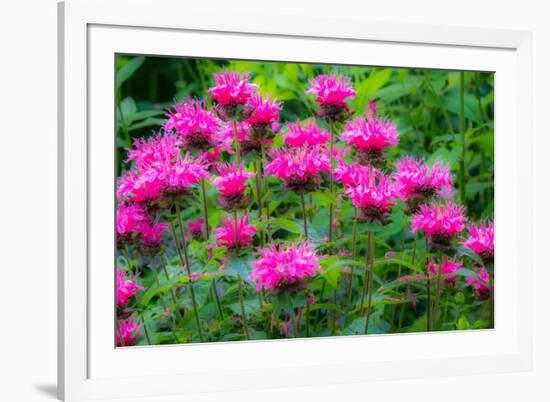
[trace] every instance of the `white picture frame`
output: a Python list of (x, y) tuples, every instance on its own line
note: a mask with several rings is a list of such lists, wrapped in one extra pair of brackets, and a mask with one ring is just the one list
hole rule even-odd
[[(296, 15), (276, 15), (235, 12), (220, 15), (199, 4), (190, 9), (179, 0), (70, 0), (59, 4), (59, 333), (58, 393), (63, 400), (167, 395), (172, 394), (424, 377), (530, 370), (532, 357), (531, 314), (532, 175), (531, 168), (531, 36), (529, 32), (357, 20), (326, 20)], [(496, 268), (501, 270), (495, 305), (495, 330), (489, 331), (335, 338), (142, 348), (115, 349), (112, 343), (113, 325), (113, 283), (103, 279), (112, 277), (112, 212), (112, 168), (105, 160), (112, 160), (113, 124), (113, 55), (118, 52), (173, 55), (216, 56), (301, 61), (344, 62), (375, 65), (496, 70), (495, 157), (497, 241)], [(450, 341), (456, 346), (452, 352), (444, 348)], [(323, 47), (323, 57), (314, 53)], [(346, 353), (358, 349), (366, 353)]]

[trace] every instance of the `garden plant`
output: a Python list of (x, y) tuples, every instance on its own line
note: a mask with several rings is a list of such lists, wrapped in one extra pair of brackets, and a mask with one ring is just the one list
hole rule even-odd
[(117, 346), (149, 345), (478, 329), (494, 328), (494, 275), (493, 166), (493, 73), (245, 61), (149, 57), (118, 55), (116, 62), (116, 253), (114, 267), (117, 315), (114, 338)]

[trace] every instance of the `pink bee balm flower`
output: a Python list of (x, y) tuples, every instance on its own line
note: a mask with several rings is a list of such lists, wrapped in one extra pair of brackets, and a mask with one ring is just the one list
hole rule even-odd
[(418, 209), (419, 204), (427, 201), (437, 194), (442, 195), (449, 192), (452, 187), (452, 179), (448, 165), (443, 166), (441, 161), (437, 160), (430, 169), (424, 160), (420, 159), (418, 160), (407, 156), (403, 158), (396, 163), (397, 172), (395, 174), (395, 178), (401, 189), (399, 198), (408, 203), (410, 213), (415, 213)]
[(252, 263), (253, 269), (250, 279), (256, 282), (258, 291), (263, 290), (274, 289), (278, 291), (289, 290), (299, 290), (301, 287), (301, 282), (309, 277), (314, 277), (321, 269), (319, 263), (319, 258), (308, 242), (303, 242), (295, 244), (275, 245), (273, 243), (267, 247), (258, 250), (260, 259)]
[(251, 127), (255, 137), (264, 137), (268, 128), (272, 131), (278, 131), (279, 112), (281, 111), (281, 103), (274, 100), (270, 100), (268, 95), (264, 100), (260, 94), (249, 97), (247, 105), (247, 113), (248, 117), (246, 121)]
[(156, 221), (150, 224), (144, 225), (141, 228), (141, 236), (143, 244), (147, 253), (151, 255), (157, 254), (160, 249), (161, 242), (163, 237), (163, 233), (165, 229), (170, 225), (166, 223), (158, 223), (158, 218)]
[(357, 186), (361, 183), (368, 180), (371, 169), (369, 166), (364, 166), (357, 163), (351, 164), (352, 165), (347, 164), (342, 161), (334, 170), (334, 175), (335, 179), (341, 182), (343, 186), (347, 188), (350, 187)]
[(322, 145), (327, 143), (330, 139), (330, 135), (328, 131), (320, 129), (317, 125), (315, 120), (311, 120), (302, 124), (300, 122), (287, 124), (288, 132), (284, 137), (284, 143), (289, 146), (294, 147)]
[(214, 74), (215, 86), (209, 89), (209, 92), (214, 100), (215, 100), (221, 105), (230, 105), (228, 106), (242, 105), (246, 104), (253, 94), (256, 89), (256, 85), (248, 82), (249, 77), (248, 73), (243, 73), (242, 76), (237, 72), (231, 71), (223, 71), (225, 72)]
[(351, 98), (355, 97), (356, 92), (351, 85), (351, 80), (347, 77), (341, 77), (334, 75), (320, 75), (309, 82), (311, 86), (306, 92), (306, 94), (316, 94), (316, 102), (322, 105), (333, 105), (347, 107), (345, 99), (349, 97)]
[[(271, 139), (253, 135), (253, 129), (251, 125), (245, 122), (239, 122), (237, 125), (237, 135), (239, 142), (241, 154), (245, 155), (252, 151), (260, 152), (262, 143), (266, 146), (270, 145), (272, 141)], [(235, 136), (234, 128), (233, 124), (229, 124), (224, 127), (220, 133), (220, 135), (229, 146), (229, 152), (233, 153), (232, 145), (234, 144)]]
[(469, 248), (480, 256), (484, 264), (491, 265), (494, 260), (494, 222), (489, 222), (485, 223), (481, 223), (479, 226), (473, 225), (469, 226), (468, 229), (470, 236), (467, 240), (463, 242), (464, 246)]
[(270, 154), (272, 161), (266, 165), (265, 172), (285, 181), (286, 186), (291, 189), (300, 194), (305, 192), (312, 191), (318, 187), (319, 183), (319, 174), (322, 172), (330, 172), (330, 162), (327, 152), (319, 146), (302, 147), (273, 150)]
[(350, 197), (354, 206), (361, 209), (364, 213), (367, 220), (372, 222), (377, 221), (383, 224), (387, 224), (391, 207), (395, 204), (398, 193), (398, 189), (392, 181), (390, 177), (386, 176), (377, 169), (365, 167), (367, 169), (361, 172), (364, 176), (359, 180), (359, 184), (349, 187), (345, 190), (345, 194)]
[[(455, 283), (457, 278), (456, 276), (448, 276), (461, 269), (462, 269), (462, 261), (453, 258), (443, 257), (443, 263), (441, 267), (441, 274), (448, 277), (444, 280), (448, 283)], [(428, 270), (432, 276), (437, 276), (439, 272), (439, 263), (432, 258), (428, 261)]]
[(320, 106), (320, 111), (319, 116), (328, 118), (330, 120), (343, 122), (349, 118), (351, 114), (348, 106), (345, 101), (348, 97), (353, 98), (356, 93), (352, 86), (348, 77), (340, 77), (333, 75), (321, 75), (310, 81), (311, 86), (306, 92), (306, 94), (316, 94), (316, 101)]
[[(126, 320), (118, 320), (118, 330), (115, 331), (116, 335), (116, 343), (118, 347), (123, 346), (132, 346), (138, 338), (141, 333), (141, 329), (137, 323), (131, 318)], [(122, 336), (122, 341), (119, 336)]]
[(412, 233), (422, 229), (435, 248), (449, 248), (453, 238), (463, 230), (467, 219), (464, 214), (465, 208), (449, 201), (446, 205), (439, 204), (421, 205), (418, 212), (412, 217)]
[(217, 133), (221, 125), (221, 123), (217, 116), (211, 111), (207, 110), (205, 104), (199, 100), (188, 99), (181, 103), (174, 105), (171, 111), (167, 112), (168, 119), (164, 126), (165, 130), (169, 131), (173, 130), (177, 135), (183, 139), (186, 148), (202, 150), (208, 149), (219, 144)]
[(124, 201), (123, 201), (118, 204), (116, 216), (116, 226), (117, 242), (121, 244), (126, 244), (133, 243), (138, 235), (141, 227), (148, 219), (148, 215), (145, 207), (140, 204), (130, 204)]
[(490, 292), (490, 279), (489, 272), (484, 268), (479, 269), (473, 269), (477, 274), (478, 278), (468, 277), (466, 279), (466, 285), (472, 287), (476, 296), (479, 300), (485, 300), (489, 298)]
[(135, 284), (136, 277), (127, 280), (125, 271), (120, 268), (116, 268), (116, 298), (117, 306), (121, 307), (125, 307), (128, 303), (130, 299), (136, 296), (137, 290), (142, 290), (143, 292), (144, 288), (136, 283)]
[(247, 180), (255, 175), (255, 173), (245, 171), (242, 162), (238, 168), (236, 165), (224, 164), (219, 164), (217, 168), (218, 170), (219, 176), (214, 179), (214, 183), (218, 189), (222, 197), (221, 202), (222, 206), (227, 210), (231, 210), (242, 209), (248, 207), (248, 198), (244, 194), (247, 188), (246, 183)]
[(237, 227), (236, 229), (234, 219), (228, 216), (223, 219), (223, 227), (214, 229), (217, 245), (221, 247), (226, 247), (229, 249), (235, 249), (243, 247), (246, 247), (251, 244), (256, 231), (256, 227), (248, 224), (248, 216), (244, 215), (243, 217), (237, 219)]
[(199, 218), (195, 221), (189, 220), (188, 223), (188, 230), (192, 237), (195, 238), (200, 238), (202, 235), (204, 228), (204, 220), (201, 216), (201, 218)]
[(386, 147), (397, 145), (399, 133), (396, 127), (392, 122), (375, 118), (367, 120), (361, 117), (358, 117), (346, 125), (345, 129), (341, 135), (342, 140), (346, 141), (350, 146), (354, 146), (357, 151), (357, 157), (360, 162), (364, 164), (371, 163), (375, 164), (385, 162), (383, 154)]
[(160, 161), (169, 160), (174, 158), (179, 154), (182, 143), (180, 139), (174, 135), (169, 133), (163, 135), (160, 133), (147, 139), (143, 138), (134, 140), (134, 149), (129, 149), (128, 154), (127, 161), (135, 161), (138, 170), (145, 169), (152, 164), (158, 163)]

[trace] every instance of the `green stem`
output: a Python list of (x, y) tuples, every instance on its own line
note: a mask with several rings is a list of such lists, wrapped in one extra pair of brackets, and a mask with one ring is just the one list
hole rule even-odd
[(203, 207), (204, 227), (204, 232), (205, 238), (208, 242), (209, 238), (209, 223), (208, 212), (207, 203), (206, 192), (205, 181), (203, 177), (201, 180), (201, 187), (202, 203)]
[(374, 272), (374, 246), (375, 248), (374, 239), (374, 233), (369, 231), (368, 236), (368, 246), (369, 250), (367, 259), (369, 267), (368, 270), (369, 274), (368, 281), (368, 299), (366, 313), (366, 317), (365, 328), (364, 333), (368, 335), (369, 321), (371, 311), (372, 301), (372, 288)]
[(136, 273), (137, 275), (137, 269), (134, 271), (133, 267), (131, 263), (129, 249), (128, 245), (125, 245), (124, 250), (125, 254), (124, 256), (126, 260), (127, 265), (130, 272), (135, 275)]
[(239, 300), (242, 318), (245, 337), (246, 341), (250, 339), (248, 326), (244, 304), (243, 287), (242, 283), (242, 279), (239, 274), (238, 278), (239, 296)]
[(449, 300), (449, 290), (445, 291), (445, 297), (444, 310), (442, 322), (443, 324), (441, 325), (445, 325), (447, 318), (448, 314)]
[(233, 214), (234, 216), (234, 231), (235, 235), (234, 236), (235, 246), (235, 250), (238, 250), (239, 248), (238, 235), (238, 213), (236, 209)]
[(493, 278), (492, 274), (489, 270), (488, 272), (489, 278), (489, 282), (490, 310), (490, 328), (493, 329), (494, 327), (494, 293)]
[[(354, 207), (354, 221), (353, 225), (352, 246), (352, 258), (355, 259), (356, 257), (357, 229), (358, 217), (358, 208)], [(347, 312), (349, 312), (352, 304), (353, 294), (353, 290), (354, 272), (355, 268), (354, 264), (351, 268), (350, 273), (349, 285), (347, 301)]]
[[(263, 213), (262, 197), (261, 180), (261, 172), (259, 162), (255, 161), (255, 168), (256, 172), (255, 179), (256, 190), (257, 200), (258, 216), (259, 222), (261, 222)], [(264, 245), (264, 235), (263, 230), (260, 230), (259, 236), (260, 240), (260, 246), (263, 247)]]
[(238, 134), (237, 121), (233, 121), (234, 139), (236, 152), (237, 164), (239, 166), (241, 162), (240, 144), (239, 141)]
[[(199, 337), (200, 341), (203, 342), (203, 336), (198, 313), (198, 307), (195, 295), (193, 283), (191, 279), (191, 272), (185, 236), (184, 234), (183, 223), (179, 206), (180, 205), (176, 204), (176, 211), (178, 219), (181, 237), (181, 241), (184, 260), (181, 259), (181, 253), (179, 253), (180, 259), (183, 266), (184, 264), (188, 276), (190, 293)], [(177, 243), (177, 237), (176, 240), (176, 245)]]
[(459, 176), (460, 194), (461, 202), (464, 203), (466, 198), (465, 193), (465, 156), (466, 152), (465, 143), (465, 129), (464, 106), (464, 94), (465, 90), (464, 79), (464, 72), (460, 72), (460, 106), (459, 125), (461, 145), (461, 157), (459, 171)]
[(152, 344), (147, 327), (146, 325), (144, 316), (142, 316), (142, 323), (144, 330), (145, 335), (148, 345), (152, 345)]
[[(325, 278), (321, 278), (323, 282), (321, 288), (318, 303), (321, 304), (323, 303), (323, 299), (326, 286), (326, 282), (327, 282)], [(321, 309), (319, 309), (317, 310), (316, 319), (316, 324), (319, 324)]]
[(219, 297), (217, 290), (216, 284), (216, 280), (213, 276), (212, 281), (212, 291), (217, 307), (220, 317), (221, 320), (224, 320), (224, 316), (223, 311)]
[[(429, 264), (429, 257), (427, 252), (426, 261), (426, 267), (427, 289), (427, 298), (426, 302), (427, 310), (427, 332), (431, 331), (430, 330), (431, 314), (431, 286), (430, 273), (428, 268)], [(428, 250), (428, 241), (426, 237), (426, 250)]]
[(329, 237), (329, 243), (332, 242), (333, 236), (333, 213), (334, 207), (332, 198), (334, 194), (333, 189), (333, 164), (334, 134), (334, 126), (332, 122), (329, 127), (330, 135), (330, 143), (329, 147), (330, 157), (330, 162), (329, 185), (329, 189), (331, 197), (329, 207), (329, 229), (328, 233)]
[(304, 228), (304, 237), (307, 242), (308, 240), (308, 232), (307, 223), (306, 206), (305, 202), (304, 195), (302, 192), (300, 195), (302, 207), (302, 211)]
[(443, 256), (440, 250), (439, 256), (439, 260), (437, 277), (436, 282), (436, 290), (435, 299), (433, 307), (431, 329), (432, 331), (436, 328), (437, 322), (438, 311), (440, 298), (441, 284), (441, 279), (443, 260)]
[[(162, 254), (159, 258), (167, 281), (171, 280), (167, 269), (165, 260), (163, 255)], [(177, 307), (177, 299), (173, 288), (170, 288), (170, 291), (172, 299), (173, 302), (176, 307), (176, 311), (177, 315), (179, 313)]]
[[(336, 307), (333, 311), (332, 317), (331, 334), (334, 335), (336, 334), (337, 322), (337, 311)], [(334, 290), (333, 295), (333, 304), (336, 305), (337, 303), (337, 292), (338, 288), (337, 286)]]
[(310, 306), (308, 302), (307, 303), (308, 298), (308, 294), (306, 290), (306, 312), (305, 316), (306, 332), (306, 337), (310, 337), (310, 325), (309, 321), (310, 317)]

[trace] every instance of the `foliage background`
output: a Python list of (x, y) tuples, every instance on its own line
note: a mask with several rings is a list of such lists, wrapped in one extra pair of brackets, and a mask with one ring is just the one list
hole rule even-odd
[[(493, 218), (494, 154), (494, 77), (492, 73), (352, 66), (334, 66), (269, 62), (133, 56), (120, 54), (116, 59), (117, 135), (117, 175), (130, 167), (125, 161), (126, 150), (135, 138), (152, 135), (165, 122), (164, 113), (173, 103), (188, 97), (202, 98), (210, 107), (211, 101), (206, 91), (213, 85), (213, 74), (224, 69), (248, 72), (262, 94), (268, 94), (283, 102), (281, 124), (311, 117), (316, 109), (313, 96), (305, 95), (309, 80), (319, 74), (332, 73), (349, 76), (358, 95), (349, 105), (361, 115), (370, 100), (379, 101), (379, 114), (395, 122), (400, 132), (400, 146), (389, 148), (388, 157), (394, 161), (405, 154), (426, 158), (429, 165), (439, 158), (450, 165), (455, 180), (456, 200), (466, 205), (468, 218), (473, 221)], [(397, 207), (392, 214), (392, 222), (376, 234), (377, 247), (376, 256), (375, 287), (385, 286), (384, 294), (374, 294), (372, 333), (404, 332), (422, 331), (426, 324), (426, 314), (420, 298), (418, 309), (403, 308), (413, 300), (400, 292), (395, 280), (406, 267), (423, 273), (426, 256), (425, 246), (419, 241), (416, 263), (411, 257), (413, 239), (406, 231), (408, 223), (402, 209)], [(137, 312), (155, 325), (151, 333), (154, 343), (173, 343), (173, 336), (180, 342), (197, 341), (193, 322), (188, 316), (174, 329), (168, 320), (162, 320), (163, 312), (171, 308), (169, 298), (163, 299), (173, 287), (184, 287), (187, 278), (176, 275), (182, 270), (176, 255), (168, 255), (168, 270), (174, 279), (155, 287), (149, 269), (156, 269), (153, 262), (146, 262), (141, 280), (148, 290), (138, 297)], [(327, 309), (340, 309), (334, 301), (342, 297), (343, 264), (335, 256), (322, 260), (324, 282), (315, 281), (311, 288), (317, 295), (327, 289), (326, 297), (333, 299), (323, 304), (321, 320), (332, 321), (332, 329), (321, 329), (315, 336), (361, 333), (365, 317), (349, 322)], [(487, 328), (489, 312), (462, 286), (445, 301), (451, 313), (441, 329)], [(274, 238), (298, 239), (303, 230), (297, 217), (301, 213), (297, 197), (292, 193), (282, 192), (277, 179), (268, 178), (270, 184), (269, 205), (274, 217), (291, 217), (279, 220)], [(242, 340), (242, 330), (235, 330), (232, 320), (218, 322), (208, 283), (198, 284), (197, 294), (201, 305), (201, 318), (209, 323), (208, 331), (218, 340)], [(228, 276), (219, 286), (226, 286), (224, 297), (228, 302), (229, 310), (238, 315), (239, 307), (232, 275), (247, 273), (251, 257), (231, 259), (225, 271)], [(319, 207), (312, 215), (310, 237), (318, 246), (325, 235), (328, 219), (327, 198), (320, 193), (314, 193), (310, 201)], [(206, 244), (191, 242), (190, 253), (199, 257), (191, 264), (193, 272), (214, 272), (218, 266), (215, 259), (224, 255), (215, 253), (213, 258), (204, 258)], [(341, 205), (341, 247), (350, 241), (353, 210), (346, 200)], [(211, 227), (218, 227), (224, 214), (214, 202), (216, 190), (209, 188), (209, 221)], [(247, 314), (252, 322), (263, 313), (254, 292), (250, 292), (245, 301)], [(359, 255), (366, 253), (367, 224), (359, 224)], [(201, 206), (198, 201), (184, 212), (184, 219), (197, 219), (200, 215)], [(305, 298), (301, 294), (294, 303), (305, 306)], [(275, 146), (282, 144), (282, 135), (277, 135), (274, 142)], [(261, 339), (266, 335), (256, 331), (254, 338)], [(464, 100), (460, 94), (461, 80), (464, 86)], [(461, 180), (460, 168), (464, 168), (464, 181)], [(143, 263), (136, 258), (133, 264)]]

